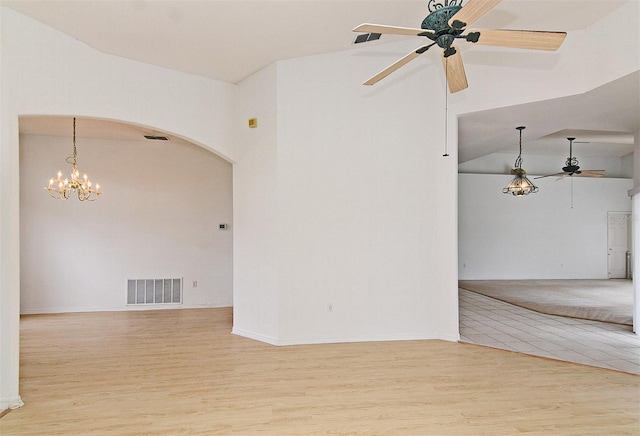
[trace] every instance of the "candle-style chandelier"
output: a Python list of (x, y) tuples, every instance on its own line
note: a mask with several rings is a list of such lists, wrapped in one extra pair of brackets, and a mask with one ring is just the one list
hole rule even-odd
[(76, 131), (76, 119), (74, 116), (73, 121), (73, 155), (66, 158), (66, 162), (72, 165), (71, 178), (62, 178), (62, 171), (58, 171), (57, 177), (50, 179), (48, 186), (44, 188), (52, 198), (65, 200), (70, 198), (74, 191), (80, 201), (95, 201), (101, 193), (100, 185), (96, 184), (94, 188), (86, 172), (81, 179), (79, 170), (77, 168)]

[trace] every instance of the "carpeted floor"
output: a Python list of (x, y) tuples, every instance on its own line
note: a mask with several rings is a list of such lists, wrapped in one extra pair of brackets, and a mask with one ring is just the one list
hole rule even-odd
[(459, 281), (459, 287), (474, 292), (512, 304), (542, 313), (628, 325), (632, 325), (633, 297), (633, 286), (631, 280), (479, 280), (477, 281)]

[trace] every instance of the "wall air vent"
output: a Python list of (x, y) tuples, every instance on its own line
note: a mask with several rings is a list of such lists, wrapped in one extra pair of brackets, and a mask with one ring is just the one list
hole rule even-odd
[(145, 138), (151, 140), (155, 140), (168, 141), (168, 137), (164, 136), (148, 135), (144, 135)]
[(153, 304), (182, 304), (182, 278), (171, 278), (169, 279), (127, 279), (127, 305)]

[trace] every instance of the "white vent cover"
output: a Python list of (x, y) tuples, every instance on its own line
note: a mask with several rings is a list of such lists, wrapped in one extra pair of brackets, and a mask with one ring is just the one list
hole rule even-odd
[(153, 304), (182, 304), (182, 278), (173, 278), (171, 279), (128, 279), (127, 284), (127, 305)]

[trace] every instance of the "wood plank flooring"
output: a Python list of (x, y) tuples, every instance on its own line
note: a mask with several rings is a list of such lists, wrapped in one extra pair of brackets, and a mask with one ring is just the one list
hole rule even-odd
[(640, 376), (525, 355), (473, 345), (434, 341), (377, 342), (276, 347), (230, 334), (232, 319), (232, 309), (197, 309), (24, 316), (21, 321), (21, 395), (26, 405), (0, 418), (0, 435), (452, 435), (640, 435)]

